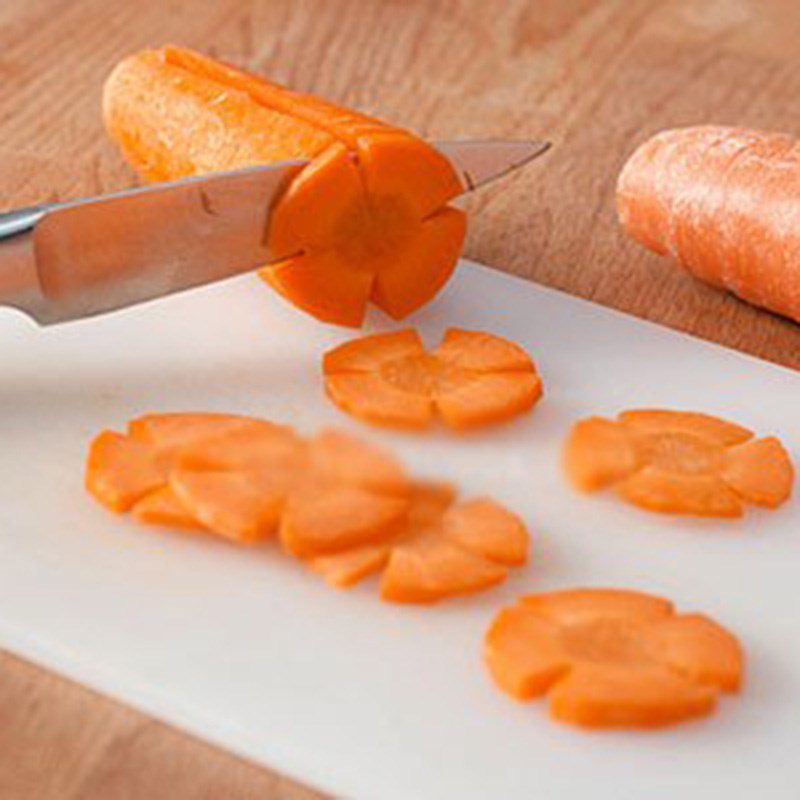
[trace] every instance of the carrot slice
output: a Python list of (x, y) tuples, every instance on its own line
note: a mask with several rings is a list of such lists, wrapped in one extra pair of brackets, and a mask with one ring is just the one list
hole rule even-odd
[(193, 516), (211, 531), (241, 544), (252, 544), (268, 538), (276, 532), (285, 500), (285, 491), (281, 485), (270, 489), (263, 477), (243, 472), (206, 470), (198, 471), (177, 468), (172, 470), (170, 477), (170, 487), (178, 499)]
[(623, 499), (651, 511), (704, 516), (737, 517), (743, 514), (743, 501), (775, 508), (790, 497), (794, 471), (788, 454), (774, 436), (756, 440), (748, 429), (706, 414), (653, 409), (623, 411), (615, 421), (597, 417), (580, 421), (573, 426), (564, 448), (564, 464), (567, 476), (578, 489), (589, 491), (612, 486)]
[(313, 483), (294, 492), (289, 499), (281, 520), (280, 537), (286, 552), (304, 558), (339, 552), (348, 548), (385, 540), (397, 533), (405, 520), (407, 512), (407, 501), (401, 498), (380, 495), (356, 487), (332, 484)]
[(727, 289), (743, 299), (800, 321), (800, 295), (796, 290), (796, 277), (800, 260), (800, 247), (797, 233), (800, 217), (793, 202), (800, 169), (800, 151), (796, 138), (787, 134), (716, 126), (702, 126), (663, 131), (640, 146), (624, 166), (617, 184), (617, 205), (620, 222), (631, 237), (656, 252), (673, 256), (682, 267), (707, 283)]
[(98, 501), (112, 511), (121, 512), (127, 511), (139, 500), (149, 493), (163, 486), (166, 480), (166, 474), (160, 464), (153, 448), (144, 443), (111, 431), (103, 431), (92, 442), (90, 446), (85, 477), (86, 488)]
[(179, 528), (187, 530), (203, 530), (203, 526), (187, 509), (179, 500), (172, 489), (167, 485), (153, 491), (146, 495), (133, 505), (130, 511), (133, 518), (140, 522), (153, 525)]
[(722, 479), (715, 475), (690, 475), (668, 472), (652, 466), (648, 466), (626, 479), (616, 487), (621, 497), (645, 509), (658, 512), (702, 516), (729, 517), (740, 517), (743, 512), (742, 504), (736, 493), (726, 485)]
[(734, 636), (707, 618), (696, 614), (678, 615), (666, 599), (637, 592), (614, 590), (577, 589), (529, 596), (499, 613), (486, 633), (483, 652), (491, 677), (502, 691), (520, 701), (549, 693), (551, 715), (558, 720), (589, 727), (650, 727), (666, 725), (708, 713), (715, 707), (719, 693), (737, 690), (741, 683), (744, 656)]
[(604, 666), (600, 667), (582, 667), (571, 670), (563, 680), (558, 681), (550, 693), (550, 712), (554, 719), (586, 727), (661, 727), (711, 713), (716, 706), (717, 696), (712, 688), (688, 682), (664, 669), (627, 667), (622, 669)]
[(786, 451), (775, 436), (749, 440), (726, 451), (720, 477), (747, 502), (774, 508), (786, 501), (790, 497), (794, 478), (794, 468)]
[(530, 409), (541, 396), (542, 384), (532, 361), (518, 346), (490, 334), (453, 329), (448, 331), (440, 347), (428, 354), (415, 331), (403, 331), (398, 334), (370, 336), (341, 345), (324, 356), (323, 369), (327, 393), (338, 406), (357, 418), (379, 425), (420, 428), (429, 424), (435, 413), (450, 427), (461, 430), (503, 421)]
[(408, 478), (399, 462), (388, 452), (342, 432), (332, 429), (325, 429), (311, 440), (309, 448), (309, 466), (314, 476), (323, 481), (335, 481), (380, 493), (405, 497), (409, 490)]
[(463, 503), (447, 512), (442, 519), (443, 530), (445, 537), (458, 544), (493, 561), (508, 565), (521, 565), (527, 561), (528, 555), (529, 537), (525, 526), (520, 518), (492, 500), (486, 499), (478, 499)]
[(619, 413), (619, 420), (625, 424), (638, 430), (657, 433), (665, 433), (669, 432), (684, 433), (713, 442), (726, 447), (746, 441), (753, 436), (752, 431), (738, 425), (707, 414), (692, 412), (657, 409), (637, 409)]
[(146, 178), (160, 180), (294, 158), (310, 161), (271, 211), (267, 242), (275, 267), (261, 272), (264, 279), (294, 304), (326, 322), (359, 326), (370, 298), (395, 318), (409, 314), (436, 294), (452, 273), (463, 243), (466, 222), (463, 213), (444, 205), (462, 191), (461, 182), (447, 159), (422, 140), (409, 133), (311, 96), (298, 94), (230, 66), (181, 48), (170, 47), (133, 55), (119, 64), (107, 81), (104, 94), (104, 113), (107, 129), (130, 163)]
[(576, 423), (571, 430), (565, 446), (563, 462), (566, 472), (575, 487), (584, 491), (593, 491), (616, 483), (633, 473), (636, 469), (639, 461), (634, 442), (628, 433), (617, 422), (599, 417), (592, 417)]
[(509, 566), (521, 564), (527, 559), (528, 535), (522, 521), (498, 504), (481, 499), (454, 506), (455, 490), (449, 484), (433, 483), (413, 484), (404, 524), (365, 546), (348, 547), (330, 555), (310, 559), (309, 566), (331, 584), (341, 588), (350, 586), (367, 576), (383, 570), (380, 586), (380, 595), (385, 601), (403, 603), (432, 603), (447, 597), (480, 591), (504, 580)]
[(411, 545), (399, 545), (393, 549), (381, 581), (380, 590), (381, 598), (390, 602), (407, 603), (431, 603), (443, 598), (478, 591), (500, 583), (505, 579), (507, 571), (503, 566), (447, 541), (439, 536), (417, 537)]

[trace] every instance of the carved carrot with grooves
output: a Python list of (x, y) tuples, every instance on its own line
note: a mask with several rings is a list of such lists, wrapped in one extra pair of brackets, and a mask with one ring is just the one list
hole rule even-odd
[(705, 282), (727, 289), (747, 301), (800, 321), (800, 143), (789, 135), (734, 128), (703, 126), (663, 131), (636, 149), (621, 172), (617, 187), (617, 204), (620, 221), (630, 236), (658, 254), (671, 255), (687, 270)]
[(167, 47), (134, 54), (121, 62), (107, 81), (103, 98), (106, 127), (132, 166), (147, 180), (163, 180), (290, 159), (307, 159), (312, 162), (296, 179), (273, 211), (267, 240), (277, 262), (261, 272), (263, 278), (290, 301), (319, 319), (349, 326), (361, 325), (368, 300), (396, 319), (404, 317), (431, 299), (448, 280), (460, 253), (465, 231), (464, 213), (445, 205), (462, 190), (450, 163), (426, 143), (410, 133), (311, 96), (297, 93), (184, 48)]

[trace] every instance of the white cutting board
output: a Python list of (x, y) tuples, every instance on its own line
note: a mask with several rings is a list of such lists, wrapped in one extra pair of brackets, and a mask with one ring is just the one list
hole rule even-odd
[[(0, 644), (245, 756), (340, 796), (393, 800), (697, 798), (797, 798), (800, 791), (800, 501), (774, 513), (752, 511), (740, 522), (691, 521), (653, 516), (605, 497), (581, 497), (569, 490), (559, 472), (559, 446), (572, 419), (637, 406), (688, 408), (721, 414), (761, 432), (775, 432), (800, 456), (800, 375), (477, 266), (464, 265), (444, 295), (412, 320), (432, 344), (448, 324), (492, 331), (528, 347), (544, 376), (546, 396), (533, 413), (505, 426), (471, 436), (394, 434), (366, 429), (338, 412), (323, 397), (319, 374), (320, 354), (353, 333), (320, 325), (288, 307), (251, 276), (101, 319), (42, 331), (12, 312), (0, 314)], [(339, 594), (277, 552), (239, 549), (219, 541), (146, 529), (103, 510), (83, 492), (82, 473), (87, 440), (101, 427), (122, 427), (128, 417), (155, 410), (215, 410), (253, 414), (295, 424), (305, 432), (333, 422), (393, 446), (417, 474), (456, 480), (466, 493), (489, 493), (524, 516), (533, 534), (532, 562), (497, 590), (430, 608), (380, 604), (373, 584)], [(653, 733), (588, 733), (551, 723), (542, 702), (515, 704), (492, 687), (480, 659), (482, 633), (498, 608), (523, 592), (580, 585), (634, 587), (669, 596), (683, 609), (705, 611), (739, 634), (749, 655), (747, 685), (741, 697), (724, 699), (717, 714), (705, 720)]]

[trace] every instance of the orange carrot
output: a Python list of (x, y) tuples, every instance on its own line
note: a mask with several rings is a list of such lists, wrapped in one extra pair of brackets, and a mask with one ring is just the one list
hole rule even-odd
[(157, 51), (142, 51), (122, 61), (106, 82), (103, 111), (107, 129), (127, 159), (147, 180), (162, 180), (289, 159), (306, 159), (310, 161), (272, 211), (268, 242), (275, 263), (261, 273), (265, 280), (294, 304), (322, 320), (356, 327), (361, 324), (369, 300), (397, 319), (403, 317), (431, 299), (451, 276), (466, 233), (464, 213), (444, 205), (461, 191), (459, 180), (446, 159), (419, 138), (389, 125), (307, 95), (298, 94), (256, 76), (182, 48), (167, 47)]
[(622, 412), (616, 420), (594, 417), (580, 421), (573, 426), (565, 446), (564, 461), (568, 477), (577, 488), (587, 491), (613, 486), (624, 499), (647, 510), (704, 516), (737, 517), (743, 513), (743, 503), (749, 503), (774, 508), (786, 501), (791, 494), (794, 472), (790, 457), (775, 437), (755, 439), (752, 432), (740, 426), (705, 414), (648, 409)]
[(418, 334), (413, 330), (368, 336), (345, 343), (325, 354), (323, 368), (326, 390), (333, 402), (353, 416), (375, 424), (409, 428), (422, 428), (430, 424), (435, 415), (453, 429), (467, 429), (503, 421), (530, 409), (541, 396), (542, 385), (534, 364), (524, 350), (511, 342), (486, 333), (449, 329), (439, 347), (427, 353)]
[(708, 283), (727, 289), (745, 300), (800, 321), (800, 211), (797, 200), (800, 177), (800, 145), (789, 135), (734, 128), (704, 126), (664, 131), (641, 145), (626, 163), (617, 183), (617, 204), (620, 221), (629, 235), (656, 253), (671, 255), (687, 270)]
[(447, 484), (423, 484), (414, 485), (404, 525), (391, 536), (383, 536), (381, 541), (373, 540), (365, 546), (346, 548), (335, 554), (310, 559), (309, 566), (333, 586), (345, 589), (372, 574), (383, 572), (380, 585), (381, 598), (389, 602), (406, 603), (431, 603), (444, 598), (482, 590), (505, 580), (509, 567), (522, 564), (527, 560), (529, 537), (522, 521), (497, 503), (483, 499), (454, 504), (455, 490)]
[(525, 701), (545, 694), (549, 695), (551, 716), (561, 721), (588, 727), (654, 727), (672, 724), (713, 711), (720, 693), (738, 691), (742, 681), (743, 655), (736, 637), (708, 618), (697, 614), (676, 614), (671, 603), (661, 598), (633, 591), (605, 589), (578, 589), (527, 596), (498, 614), (485, 636), (485, 658), (491, 676), (500, 689), (517, 700)]

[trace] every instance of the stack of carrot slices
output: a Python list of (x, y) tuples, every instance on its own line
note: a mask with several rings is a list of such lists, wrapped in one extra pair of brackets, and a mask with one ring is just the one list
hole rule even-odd
[(652, 511), (703, 516), (740, 517), (746, 502), (774, 509), (790, 497), (795, 472), (787, 452), (776, 437), (755, 438), (753, 432), (740, 426), (709, 415), (692, 412), (644, 409), (622, 412), (616, 420), (592, 416), (573, 425), (565, 447), (565, 468), (572, 483), (581, 490), (590, 491), (612, 486), (625, 501)]
[(742, 681), (743, 655), (736, 637), (710, 619), (699, 614), (676, 614), (669, 600), (634, 591), (602, 589), (580, 589), (545, 593), (521, 598), (514, 606), (501, 610), (485, 636), (485, 660), (496, 685), (513, 698), (524, 701), (548, 693), (551, 716), (562, 721), (589, 727), (656, 727), (711, 713), (721, 692), (736, 692)]
[(450, 328), (436, 349), (427, 353), (418, 332), (412, 329), (360, 338), (339, 346), (324, 355), (323, 370), (327, 393), (336, 405), (356, 418), (378, 425), (420, 429), (427, 427), (437, 415), (449, 427), (460, 430), (478, 427), (506, 420), (530, 409), (542, 395), (542, 384), (532, 360), (522, 348), (512, 342), (487, 333)]
[(455, 489), (446, 485), (413, 483), (392, 455), (336, 430), (326, 430), (307, 440), (288, 427), (253, 418), (220, 414), (175, 413), (146, 415), (130, 422), (126, 435), (105, 430), (91, 443), (86, 474), (86, 487), (97, 500), (112, 511), (127, 512), (143, 523), (212, 532), (240, 544), (254, 544), (278, 535), (285, 551), (302, 560), (334, 586), (347, 587), (382, 569), (381, 597), (392, 602), (427, 602), (484, 589), (505, 579), (509, 567), (521, 564), (527, 559), (528, 535), (523, 522), (500, 505), (486, 498), (455, 504)]

